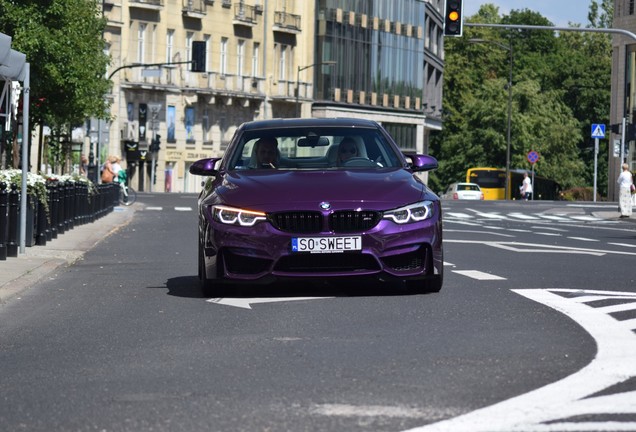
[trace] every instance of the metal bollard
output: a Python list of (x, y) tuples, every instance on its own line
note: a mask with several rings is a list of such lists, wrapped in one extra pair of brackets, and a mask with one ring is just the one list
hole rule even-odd
[(6, 247), (8, 232), (8, 192), (6, 191), (7, 185), (5, 182), (0, 182), (0, 260), (7, 260), (7, 245)]
[(9, 192), (8, 209), (8, 228), (7, 251), (7, 257), (18, 257), (18, 222), (19, 194), (17, 190), (18, 186), (14, 182), (11, 185), (11, 191)]
[(50, 203), (49, 205), (50, 209), (50, 225), (51, 235), (52, 239), (56, 239), (58, 234), (58, 219), (59, 213), (58, 209), (59, 203), (59, 196), (57, 188), (57, 181), (52, 181), (47, 184), (47, 189), (49, 189)]
[(67, 196), (67, 225), (69, 230), (73, 229), (75, 225), (76, 205), (75, 207), (76, 202), (75, 195), (75, 187), (74, 182), (66, 182)]
[(65, 184), (59, 181), (57, 185), (58, 197), (58, 217), (57, 221), (58, 225), (57, 224), (58, 235), (64, 234), (66, 226), (65, 223), (65, 199), (66, 195), (65, 190)]
[(44, 203), (39, 202), (37, 208), (37, 224), (36, 239), (35, 244), (39, 246), (45, 246), (47, 242), (47, 231), (49, 231), (47, 214), (46, 209)]

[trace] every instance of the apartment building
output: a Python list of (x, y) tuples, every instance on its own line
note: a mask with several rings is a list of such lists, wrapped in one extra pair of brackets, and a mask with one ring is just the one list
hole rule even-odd
[[(443, 50), (441, 0), (306, 0), (104, 0), (104, 16), (109, 20), (104, 36), (113, 64), (108, 72), (114, 84), (111, 95), (111, 122), (104, 124), (90, 124), (94, 153), (121, 155), (132, 179), (132, 185), (146, 191), (194, 192), (200, 188), (199, 179), (189, 176), (188, 168), (196, 159), (222, 155), (237, 127), (243, 122), (260, 119), (292, 117), (362, 117), (377, 120), (387, 128), (405, 150), (427, 151), (429, 131), (441, 129)], [(191, 72), (195, 45), (205, 46), (205, 72)], [(159, 136), (160, 151), (150, 152), (151, 144)]]

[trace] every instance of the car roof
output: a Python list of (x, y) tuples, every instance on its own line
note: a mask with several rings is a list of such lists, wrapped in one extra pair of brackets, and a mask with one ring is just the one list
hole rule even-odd
[(241, 127), (244, 131), (264, 129), (271, 129), (295, 127), (315, 127), (319, 126), (346, 127), (354, 127), (377, 128), (381, 126), (376, 122), (371, 120), (355, 118), (279, 118), (281, 119), (260, 120), (243, 123)]

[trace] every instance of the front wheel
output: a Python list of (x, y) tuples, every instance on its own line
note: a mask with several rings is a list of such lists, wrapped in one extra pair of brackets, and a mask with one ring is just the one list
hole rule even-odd
[(128, 187), (124, 185), (120, 185), (120, 193), (119, 200), (120, 204), (127, 206), (132, 205), (136, 201), (137, 197), (137, 193), (132, 187)]

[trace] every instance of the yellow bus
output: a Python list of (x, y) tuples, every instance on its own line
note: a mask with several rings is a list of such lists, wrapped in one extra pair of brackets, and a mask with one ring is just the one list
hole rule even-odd
[[(532, 172), (528, 170), (515, 169), (510, 171), (510, 177), (508, 180), (508, 197), (505, 197), (506, 173), (506, 169), (498, 168), (475, 167), (467, 170), (466, 178), (466, 182), (475, 183), (479, 185), (484, 195), (485, 200), (520, 199), (520, 189), (523, 179), (523, 174), (527, 173), (532, 180)], [(539, 176), (535, 174), (533, 184), (533, 199), (538, 200), (555, 200), (559, 199), (560, 187), (555, 181)]]

